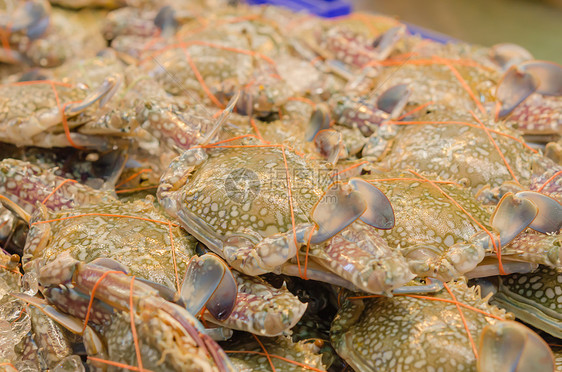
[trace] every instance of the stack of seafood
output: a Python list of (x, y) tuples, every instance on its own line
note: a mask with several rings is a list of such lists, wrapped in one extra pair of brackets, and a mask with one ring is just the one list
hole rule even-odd
[(0, 280), (0, 371), (84, 371), (89, 370), (176, 371), (517, 371), (562, 369), (562, 65), (534, 59), (529, 52), (513, 43), (482, 47), (460, 43), (443, 44), (409, 34), (405, 26), (391, 17), (363, 14), (328, 20), (269, 6), (253, 7), (216, 0), (200, 1), (98, 0), (0, 0)]

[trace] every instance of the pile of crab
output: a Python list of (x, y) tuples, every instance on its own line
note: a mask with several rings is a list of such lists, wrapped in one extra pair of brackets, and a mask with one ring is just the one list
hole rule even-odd
[(235, 6), (224, 1), (74, 0), (0, 0), (0, 371), (85, 371), (89, 370), (176, 371), (517, 371), (562, 369), (562, 115), (562, 65), (534, 59), (528, 51), (512, 43), (481, 47), (459, 43), (442, 44), (410, 34), (404, 25), (392, 18), (359, 13), (332, 21), (279, 8)]

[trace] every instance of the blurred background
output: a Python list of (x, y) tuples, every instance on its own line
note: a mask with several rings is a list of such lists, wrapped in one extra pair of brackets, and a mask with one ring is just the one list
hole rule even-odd
[(550, 60), (562, 64), (562, 0), (428, 0), (424, 1), (416, 0), (352, 0), (354, 11), (363, 11), (376, 12), (398, 17), (402, 21), (436, 31), (467, 42), (490, 46), (497, 43), (510, 42), (518, 44), (524, 47), (532, 53), (536, 59)]

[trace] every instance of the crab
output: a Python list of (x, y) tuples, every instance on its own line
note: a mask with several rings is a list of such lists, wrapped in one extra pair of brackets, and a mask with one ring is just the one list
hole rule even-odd
[(492, 303), (513, 313), (517, 318), (558, 338), (562, 338), (562, 328), (560, 324), (562, 317), (561, 293), (562, 279), (562, 270), (544, 266), (540, 266), (536, 271), (524, 274), (515, 274), (497, 277), (497, 284), (493, 290)]
[(464, 281), (448, 283), (447, 289), (420, 299), (415, 296), (398, 296), (361, 299), (348, 294), (332, 324), (331, 333), (332, 342), (339, 354), (357, 371), (385, 370), (389, 371), (438, 370), (471, 370), (486, 371), (497, 370), (497, 366), (509, 367), (513, 370), (524, 370), (536, 368), (547, 371), (554, 371), (554, 359), (548, 345), (535, 333), (521, 324), (511, 321), (512, 315), (488, 303), (488, 298), (481, 298), (479, 287), (468, 287)]
[(34, 290), (26, 285), (19, 271), (19, 255), (8, 255), (0, 250), (0, 314), (2, 318), (0, 322), (4, 335), (0, 354), (0, 358), (7, 358), (13, 366), (20, 369), (27, 368), (57, 368), (66, 363), (72, 363), (76, 366), (75, 370), (83, 370), (79, 357), (73, 354), (72, 347), (72, 337), (68, 332), (43, 314), (32, 308), (27, 307), (25, 302), (14, 297), (10, 294), (29, 293)]
[[(159, 370), (233, 371), (227, 357), (216, 343), (205, 332), (204, 328), (186, 308), (170, 301), (167, 293), (150, 282), (141, 281), (124, 273), (115, 261), (101, 260), (96, 262), (84, 263), (63, 254), (41, 269), (38, 279), (48, 302), (23, 294), (13, 295), (40, 310), (74, 333), (82, 335), (92, 365), (99, 368), (103, 367), (107, 361)], [(203, 261), (204, 268), (200, 270), (196, 267), (204, 260), (204, 256), (191, 262), (193, 279), (200, 282), (202, 290), (208, 283), (205, 272), (212, 272), (219, 261)], [(196, 293), (188, 307), (197, 303), (201, 306), (207, 297), (198, 298)], [(233, 300), (235, 293), (220, 291), (225, 301)], [(90, 296), (95, 295), (96, 300), (92, 301), (92, 311), (89, 310)], [(83, 324), (83, 320), (91, 321)]]
[(104, 47), (103, 39), (95, 30), (100, 14), (85, 14), (76, 15), (60, 9), (51, 9), (48, 0), (33, 0), (17, 1), (5, 0), (0, 5), (3, 9), (0, 18), (0, 30), (8, 48), (3, 48), (0, 52), (0, 61), (7, 63), (25, 64), (34, 66), (49, 67), (58, 66), (78, 55), (85, 57), (96, 52)]
[[(98, 102), (102, 106), (112, 97), (119, 85), (120, 78), (116, 76), (110, 76), (100, 85), (93, 89), (88, 89), (43, 81), (28, 83), (17, 83), (5, 85), (0, 85), (0, 105), (2, 112), (0, 119), (0, 125), (1, 133), (0, 140), (20, 146), (61, 147), (83, 145), (90, 145), (91, 140), (77, 133), (69, 133), (67, 138), (63, 132), (75, 127), (95, 118), (96, 112), (94, 104)], [(63, 123), (68, 126), (63, 131)]]
[(494, 188), (500, 186), (507, 181), (514, 181), (514, 176), (523, 187), (528, 187), (533, 173), (532, 166), (548, 168), (549, 160), (534, 151), (519, 138), (517, 133), (509, 130), (500, 123), (495, 123), (491, 120), (484, 120), (481, 125), (467, 112), (447, 110), (444, 106), (438, 106), (430, 112), (422, 115), (414, 122), (406, 122), (402, 125), (398, 122), (393, 122), (394, 131), (386, 131), (388, 136), (380, 136), (379, 152), (371, 155), (382, 157), (381, 166), (391, 169), (416, 169), (423, 172), (433, 173), (445, 180), (452, 180), (469, 186), (475, 193), (487, 186)]
[[(0, 192), (14, 200), (10, 206), (17, 210), (16, 202), (26, 209), (19, 212), (32, 224), (24, 249), (23, 262), (27, 277), (36, 278), (42, 267), (54, 260), (60, 255), (66, 253), (85, 262), (114, 259), (118, 261), (125, 271), (152, 282), (163, 288), (191, 293), (193, 284), (184, 279), (185, 286), (180, 285), (179, 279), (183, 277), (188, 263), (195, 255), (197, 242), (175, 224), (170, 221), (151, 196), (129, 202), (120, 202), (104, 191), (99, 191), (77, 183), (66, 182), (62, 177), (55, 176), (52, 170), (45, 170), (27, 163), (13, 160), (5, 160), (0, 163)], [(267, 336), (274, 336), (288, 331), (302, 316), (307, 307), (285, 288), (275, 289), (259, 278), (249, 278), (235, 272), (232, 286), (239, 287), (239, 292), (230, 318), (226, 319), (209, 310), (202, 314), (209, 321), (228, 328), (244, 330)], [(11, 187), (11, 180), (18, 179), (28, 186), (24, 189)], [(35, 207), (37, 201), (44, 201), (43, 205)], [(58, 191), (52, 193), (56, 186)]]
[[(162, 177), (157, 196), (161, 204), (182, 226), (210, 249), (221, 256), (236, 269), (248, 275), (258, 275), (270, 272), (298, 275), (349, 287), (357, 287), (369, 292), (386, 292), (405, 283), (412, 277), (402, 257), (393, 255), (387, 246), (376, 246), (376, 240), (369, 235), (372, 228), (364, 224), (390, 229), (394, 223), (392, 208), (386, 197), (378, 189), (359, 179), (352, 179), (346, 184), (332, 181), (327, 163), (308, 161), (282, 146), (253, 145), (237, 145), (232, 142), (223, 146), (210, 146), (188, 150), (174, 160)], [(308, 260), (309, 255), (312, 260), (304, 274), (300, 266)], [(349, 232), (337, 240), (331, 239), (343, 230)], [(342, 250), (357, 252), (353, 256), (340, 254)], [(308, 245), (308, 255), (300, 248)]]
[[(437, 180), (425, 177), (417, 173), (386, 172), (382, 178), (375, 178), (371, 175), (362, 177), (384, 191), (392, 203), (396, 217), (396, 226), (393, 230), (382, 231), (383, 238), (393, 247), (400, 247), (403, 255), (409, 260), (412, 271), (422, 277), (431, 276), (443, 280), (450, 280), (465, 274), (475, 276), (485, 276), (497, 273), (497, 261), (495, 267), (491, 264), (484, 267), (476, 267), (488, 256), (490, 261), (495, 256), (498, 243), (501, 247), (501, 258), (505, 270), (521, 270), (520, 261), (557, 267), (562, 265), (559, 246), (552, 244), (552, 236), (523, 232), (528, 226), (544, 233), (557, 233), (562, 225), (562, 205), (551, 197), (533, 191), (520, 191), (516, 193), (506, 193), (496, 207), (487, 207), (479, 203), (468, 189), (454, 182)], [(493, 236), (499, 233), (499, 241), (491, 243), (489, 233)]]
[[(325, 370), (322, 360), (322, 356), (318, 352), (318, 348), (314, 343), (294, 342), (288, 337), (284, 336), (273, 338), (266, 338), (256, 339), (248, 338), (226, 343), (223, 346), (228, 350), (228, 354), (233, 365), (241, 372), (249, 372), (259, 370), (267, 371), (271, 370), (282, 371), (299, 371), (307, 366), (319, 370)], [(267, 354), (272, 361), (268, 365)]]
[(562, 106), (562, 66), (551, 62), (530, 60), (520, 63), (509, 68), (505, 73), (497, 87), (496, 94), (500, 104), (497, 116), (501, 119), (506, 119), (522, 131), (527, 139), (533, 142), (545, 143), (551, 141), (559, 140), (562, 126), (562, 117), (560, 113)]

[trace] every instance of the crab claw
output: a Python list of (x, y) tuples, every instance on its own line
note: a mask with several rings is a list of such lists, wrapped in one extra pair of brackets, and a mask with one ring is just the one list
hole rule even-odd
[(317, 225), (318, 229), (311, 238), (311, 243), (314, 244), (320, 243), (330, 238), (358, 219), (366, 211), (367, 206), (361, 195), (349, 186), (340, 182), (336, 182), (329, 186), (326, 192), (313, 208), (312, 219)]
[(154, 20), (154, 25), (161, 31), (161, 35), (168, 36), (174, 34), (178, 26), (178, 22), (175, 18), (175, 10), (170, 6), (163, 6), (158, 12)]
[(107, 77), (102, 84), (79, 103), (71, 104), (67, 105), (65, 109), (65, 115), (77, 115), (85, 110), (99, 100), (100, 107), (104, 106), (114, 95), (120, 87), (123, 78), (117, 74)]
[(62, 313), (58, 311), (52, 306), (47, 303), (46, 300), (33, 296), (28, 295), (24, 293), (13, 293), (10, 295), (26, 303), (35, 307), (39, 310), (44, 314), (55, 321), (62, 326), (71, 332), (75, 334), (81, 334), (84, 328), (84, 324), (78, 319), (73, 316)]
[(188, 265), (181, 290), (181, 297), (185, 301), (187, 309), (191, 314), (199, 314), (204, 307), (218, 320), (224, 320), (230, 315), (234, 308), (236, 302), (237, 290), (236, 282), (227, 265), (216, 255), (209, 253), (199, 257), (195, 257), (191, 259)]
[(499, 233), (501, 246), (505, 246), (532, 223), (539, 211), (537, 206), (530, 199), (518, 197), (509, 191), (503, 196), (491, 217), (491, 224)]
[(319, 105), (314, 111), (311, 116), (305, 135), (305, 141), (309, 142), (313, 140), (320, 131), (324, 130), (329, 129), (330, 125), (330, 115), (326, 107)]
[(385, 60), (392, 51), (396, 43), (405, 35), (406, 31), (406, 26), (402, 24), (388, 30), (374, 40), (373, 45), (377, 54), (379, 60)]
[(528, 61), (512, 67), (505, 73), (497, 87), (496, 96), (502, 104), (498, 117), (502, 118), (506, 116), (516, 107), (534, 92), (545, 95), (562, 96), (562, 66), (552, 62), (532, 60), (534, 61)]
[(315, 144), (319, 150), (322, 155), (327, 159), (327, 161), (333, 165), (335, 165), (337, 162), (343, 149), (343, 138), (342, 134), (338, 131), (331, 129), (324, 129), (317, 133), (314, 139)]
[(10, 16), (10, 28), (11, 32), (25, 30), (28, 37), (33, 40), (41, 36), (45, 31), (49, 24), (49, 16), (51, 9), (49, 3), (43, 1), (39, 2), (31, 1), (27, 1), (22, 5), (17, 7), (14, 12)]
[(411, 94), (411, 90), (408, 88), (408, 84), (398, 84), (398, 85), (391, 87), (381, 94), (377, 101), (377, 107), (383, 111), (389, 114), (391, 119), (396, 119), (402, 111), (407, 103), (409, 98)]
[(496, 92), (496, 97), (501, 103), (501, 107), (497, 117), (503, 118), (510, 114), (513, 110), (533, 93), (537, 90), (538, 82), (531, 74), (520, 71), (516, 66), (512, 66), (504, 75), (497, 87)]
[(490, 49), (490, 57), (504, 70), (518, 63), (533, 59), (531, 53), (524, 48), (516, 44), (508, 43), (503, 43), (494, 45)]
[(477, 366), (479, 372), (487, 371), (502, 372), (519, 372), (536, 370), (545, 371), (555, 371), (555, 365), (554, 357), (550, 348), (544, 340), (534, 332), (520, 323), (513, 321), (501, 321), (491, 325), (486, 326), (481, 333), (478, 354), (479, 356)]
[(562, 205), (555, 199), (549, 196), (533, 191), (523, 191), (515, 194), (516, 197), (523, 198), (531, 201), (537, 206), (538, 212), (536, 217), (529, 226), (531, 228), (542, 233), (557, 233), (562, 227)]
[(392, 206), (389, 200), (382, 191), (370, 183), (360, 178), (352, 178), (348, 183), (352, 186), (354, 190), (361, 194), (367, 205), (365, 212), (361, 215), (360, 220), (376, 228), (386, 230), (393, 228), (395, 223), (395, 218)]
[(535, 60), (521, 63), (518, 67), (518, 69), (533, 76), (536, 80), (538, 84), (537, 93), (545, 95), (558, 96), (562, 96), (562, 66), (556, 63), (547, 61), (539, 61)]

